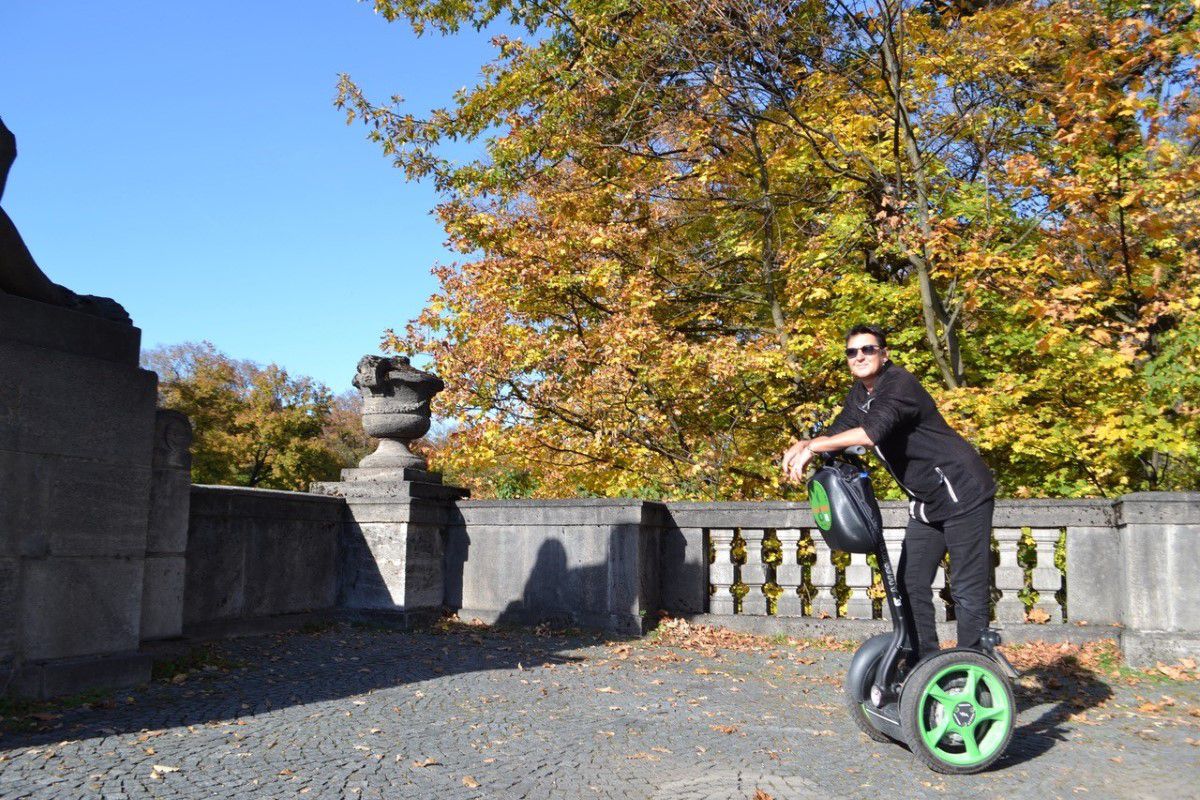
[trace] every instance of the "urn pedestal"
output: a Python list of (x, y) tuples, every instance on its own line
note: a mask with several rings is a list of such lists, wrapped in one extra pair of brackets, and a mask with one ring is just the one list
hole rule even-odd
[(429, 471), (425, 460), (411, 451), (407, 445), (427, 433), (431, 424), (429, 402), (445, 385), (438, 377), (413, 368), (406, 358), (363, 357), (353, 382), (362, 394), (364, 430), (381, 441), (377, 450), (363, 459), (357, 468), (343, 469), (340, 482), (314, 484), (311, 491), (344, 497), (348, 505), (339, 545), (339, 606), (368, 613), (400, 614), (418, 619), (435, 616), (443, 606), (445, 530), (454, 501), (468, 495), (466, 490), (444, 485), (439, 474)]

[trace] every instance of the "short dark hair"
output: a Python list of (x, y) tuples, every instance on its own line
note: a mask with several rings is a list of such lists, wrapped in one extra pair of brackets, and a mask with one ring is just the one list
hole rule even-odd
[(848, 330), (844, 338), (848, 342), (851, 337), (862, 334), (870, 334), (874, 336), (881, 347), (886, 348), (887, 346), (886, 335), (883, 329), (876, 325), (860, 323), (855, 325)]

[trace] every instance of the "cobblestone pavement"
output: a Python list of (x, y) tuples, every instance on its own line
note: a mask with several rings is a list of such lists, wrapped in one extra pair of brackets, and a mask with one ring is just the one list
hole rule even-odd
[(874, 743), (856, 731), (842, 709), (840, 682), (850, 654), (836, 649), (760, 642), (757, 648), (698, 650), (660, 641), (607, 642), (584, 636), (547, 636), (473, 628), (417, 633), (341, 625), (321, 631), (249, 638), (215, 645), (206, 665), (89, 707), (58, 708), (6, 722), (0, 741), (0, 798), (483, 798), (669, 798), (673, 800), (836, 797), (1137, 798), (1200, 798), (1200, 692), (1196, 683), (1143, 681), (1131, 686), (1105, 676), (1063, 682), (1050, 672), (1039, 677), (1046, 692), (1023, 691), (1014, 745), (991, 773), (952, 778), (927, 771), (900, 745)]

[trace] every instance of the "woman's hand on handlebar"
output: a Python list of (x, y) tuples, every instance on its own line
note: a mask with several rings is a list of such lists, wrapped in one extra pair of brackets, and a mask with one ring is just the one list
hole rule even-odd
[(814, 455), (811, 445), (813, 440), (803, 440), (793, 444), (782, 456), (782, 468), (785, 480), (797, 483), (802, 483), (804, 479), (804, 472)]

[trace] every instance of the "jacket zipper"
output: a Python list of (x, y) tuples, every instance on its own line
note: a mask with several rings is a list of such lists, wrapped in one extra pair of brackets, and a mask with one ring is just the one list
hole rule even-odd
[[(874, 449), (876, 453), (894, 479), (904, 492), (911, 498), (915, 498), (915, 495), (903, 484), (882, 452), (880, 447), (877, 444)], [(919, 518), (926, 522), (929, 522), (925, 514), (925, 503), (910, 499), (910, 516), (914, 518)]]
[(958, 504), (959, 500), (955, 491), (951, 483), (940, 467), (935, 467), (935, 471), (939, 474), (941, 480), (945, 485), (952, 501)]

